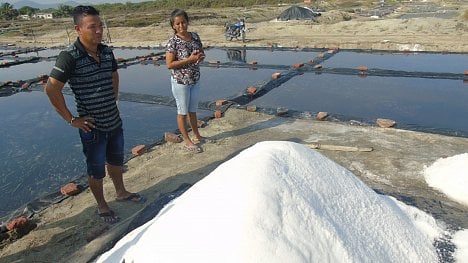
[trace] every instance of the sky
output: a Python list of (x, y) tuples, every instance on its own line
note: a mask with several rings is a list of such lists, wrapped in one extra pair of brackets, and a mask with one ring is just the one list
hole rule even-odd
[[(418, 209), (404, 204), (391, 197), (377, 194), (350, 172), (318, 152), (303, 145), (291, 142), (266, 141), (258, 143), (225, 162), (179, 197), (167, 204), (155, 218), (126, 235), (110, 250), (102, 255), (96, 262), (159, 262), (380, 262), (438, 262), (437, 254), (432, 242), (444, 235), (450, 235), (457, 248), (453, 256), (458, 263), (468, 262), (468, 229), (450, 233), (444, 229), (444, 224)], [(426, 177), (426, 171), (433, 169), (439, 174), (447, 174), (460, 167), (461, 163), (468, 163), (468, 154), (438, 160), (421, 172)], [(444, 191), (451, 191), (444, 182)]]

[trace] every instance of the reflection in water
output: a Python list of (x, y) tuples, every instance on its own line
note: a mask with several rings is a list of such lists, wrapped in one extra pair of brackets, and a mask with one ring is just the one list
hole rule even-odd
[(227, 49), (226, 51), (229, 61), (236, 62), (246, 62), (246, 53), (247, 53), (246, 49), (239, 49), (241, 50), (235, 49)]

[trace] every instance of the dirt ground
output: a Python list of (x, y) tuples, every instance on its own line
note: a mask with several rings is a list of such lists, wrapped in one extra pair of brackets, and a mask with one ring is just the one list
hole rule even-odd
[[(353, 172), (372, 188), (396, 196), (411, 197), (415, 205), (424, 210), (431, 211), (440, 219), (452, 226), (468, 228), (465, 216), (468, 208), (449, 200), (442, 194), (429, 188), (420, 175), (421, 170), (439, 158), (464, 153), (468, 147), (468, 139), (372, 127), (360, 127), (324, 121), (290, 119), (241, 110), (229, 109), (222, 118), (211, 120), (201, 132), (217, 141), (202, 145), (204, 152), (200, 154), (192, 154), (183, 149), (182, 144), (166, 143), (150, 149), (144, 154), (127, 162), (124, 178), (129, 190), (142, 193), (148, 198), (147, 205), (163, 194), (174, 190), (184, 183), (195, 183), (207, 175), (219, 165), (247, 147), (264, 140), (290, 140), (302, 143), (315, 142), (351, 146), (374, 147), (372, 152), (347, 152), (319, 150), (325, 155)], [(462, 10), (466, 9), (468, 4), (460, 1), (460, 14), (449, 18), (430, 17), (403, 19), (393, 17), (375, 18), (354, 16), (346, 22), (341, 11), (329, 11), (322, 14), (321, 23), (299, 21), (281, 22), (272, 21), (247, 24), (247, 41), (226, 41), (223, 36), (223, 25), (191, 25), (190, 29), (199, 33), (206, 46), (261, 46), (349, 48), (427, 51), (468, 52), (468, 24), (462, 18)], [(111, 206), (122, 219), (118, 224), (110, 226), (105, 224), (98, 218), (93, 197), (88, 189), (76, 196), (69, 198), (35, 215), (32, 219), (38, 227), (17, 241), (0, 248), (0, 262), (88, 262), (111, 246), (112, 241), (124, 234), (130, 222), (145, 206), (114, 201), (114, 194), (108, 177), (105, 181), (105, 194)], [(167, 25), (158, 25), (141, 28), (110, 28), (113, 46), (155, 46), (164, 45), (172, 31)], [(13, 43), (22, 47), (40, 46), (49, 47), (67, 44), (67, 36), (64, 32), (55, 32), (39, 37), (34, 41), (27, 37), (7, 38), (0, 36), (0, 43)]]
[[(308, 48), (375, 49), (411, 51), (427, 51), (468, 52), (468, 24), (465, 15), (468, 5), (467, 1), (435, 1), (434, 5), (423, 8), (416, 6), (400, 7), (391, 13), (381, 17), (365, 16), (338, 10), (331, 10), (321, 13), (316, 22), (312, 21), (295, 21), (279, 22), (275, 19), (256, 23), (252, 23), (247, 19), (247, 39), (245, 43), (239, 40), (227, 41), (224, 37), (224, 24), (213, 24), (195, 20), (190, 26), (189, 30), (198, 32), (205, 46), (274, 46)], [(140, 47), (164, 46), (172, 32), (167, 23), (158, 23), (151, 26), (143, 27), (117, 27), (109, 28), (111, 39), (110, 45), (118, 47)], [(65, 29), (36, 36), (33, 40), (32, 36), (8, 37), (0, 36), (0, 43), (7, 44), (13, 43), (21, 47), (35, 47), (39, 46), (48, 47), (68, 45), (69, 41)], [(413, 18), (402, 18), (406, 12), (416, 17)], [(424, 12), (428, 8), (437, 9), (432, 12)], [(75, 38), (73, 32), (70, 37), (72, 42)], [(439, 8), (446, 7), (447, 11)]]

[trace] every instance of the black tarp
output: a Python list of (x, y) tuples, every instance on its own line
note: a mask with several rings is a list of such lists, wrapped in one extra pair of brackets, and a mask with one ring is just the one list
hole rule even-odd
[(281, 13), (277, 18), (277, 20), (281, 21), (296, 20), (314, 20), (315, 22), (315, 17), (320, 15), (320, 13), (315, 12), (310, 9), (302, 7), (296, 6), (292, 6)]

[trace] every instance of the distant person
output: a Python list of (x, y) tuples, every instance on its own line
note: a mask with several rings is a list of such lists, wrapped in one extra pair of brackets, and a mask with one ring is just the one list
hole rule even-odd
[[(199, 63), (203, 61), (205, 56), (200, 38), (197, 33), (188, 31), (189, 19), (187, 13), (181, 9), (176, 9), (171, 13), (170, 20), (170, 24), (175, 33), (169, 40), (166, 47), (166, 65), (171, 71), (171, 80), (172, 92), (177, 104), (177, 123), (185, 144), (185, 148), (189, 151), (195, 153), (203, 151), (198, 144), (205, 139), (200, 134), (198, 130), (196, 113), (199, 100), (200, 88), (199, 82), (200, 76), (200, 68)], [(193, 133), (195, 137), (193, 140), (189, 137), (187, 129), (187, 115)]]
[[(89, 186), (97, 202), (97, 212), (104, 222), (112, 224), (118, 222), (119, 218), (109, 207), (104, 197), (103, 190), (103, 179), (106, 174), (106, 167), (115, 187), (117, 201), (128, 201), (140, 203), (145, 201), (144, 197), (127, 191), (123, 182), (122, 169), (124, 158), (124, 141), (122, 123), (117, 105), (119, 82), (119, 76), (117, 70), (117, 64), (112, 51), (108, 46), (101, 44), (103, 33), (103, 28), (99, 13), (93, 6), (79, 6), (72, 11), (75, 27), (78, 37), (75, 43), (60, 53), (50, 74), (45, 91), (52, 105), (62, 118), (71, 126), (78, 129), (86, 159)], [(74, 116), (67, 107), (62, 90), (67, 81), (75, 97), (78, 116)]]

